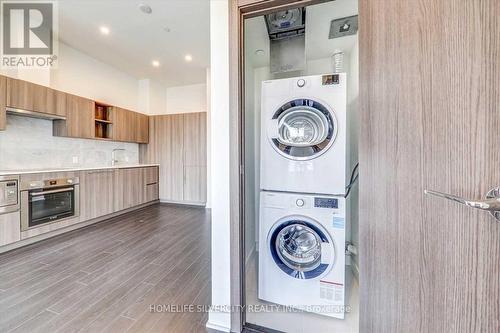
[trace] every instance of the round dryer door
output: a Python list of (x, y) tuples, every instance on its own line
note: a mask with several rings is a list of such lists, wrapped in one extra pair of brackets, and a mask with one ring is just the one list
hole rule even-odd
[(285, 220), (277, 223), (270, 233), (269, 242), (270, 251), (275, 262), (280, 269), (289, 276), (299, 279), (310, 279), (318, 277), (327, 271), (334, 261), (334, 246), (333, 242), (324, 229), (319, 224), (305, 219), (294, 218), (289, 220)]
[(337, 133), (337, 126), (334, 114), (324, 105), (316, 101), (309, 99), (296, 99), (281, 106), (274, 114), (268, 130), (268, 135), (272, 145), (275, 150), (282, 155), (290, 159), (297, 160), (307, 160), (315, 158), (326, 152), (330, 148), (334, 141)]

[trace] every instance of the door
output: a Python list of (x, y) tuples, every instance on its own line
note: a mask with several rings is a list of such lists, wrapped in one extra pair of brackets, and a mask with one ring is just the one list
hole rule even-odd
[(360, 302), (360, 327), (362, 332), (498, 332), (500, 309), (500, 224), (486, 212), (469, 208), (452, 201), (424, 194), (424, 190), (436, 190), (479, 200), (492, 188), (500, 185), (500, 156), (498, 146), (500, 139), (500, 42), (500, 2), (496, 0), (472, 1), (461, 0), (379, 1), (361, 0), (360, 5), (360, 102), (361, 122), (360, 153)]

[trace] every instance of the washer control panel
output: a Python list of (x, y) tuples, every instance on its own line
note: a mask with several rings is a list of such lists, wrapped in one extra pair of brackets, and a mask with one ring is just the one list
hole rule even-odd
[(315, 197), (314, 200), (314, 207), (319, 208), (333, 208), (335, 209), (339, 208), (338, 201), (338, 199), (332, 198), (327, 198)]

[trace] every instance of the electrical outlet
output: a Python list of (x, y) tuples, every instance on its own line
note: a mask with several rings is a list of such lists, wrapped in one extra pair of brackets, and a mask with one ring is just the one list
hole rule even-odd
[(72, 163), (74, 164), (78, 164), (79, 162), (79, 157), (77, 156), (73, 156), (72, 159)]

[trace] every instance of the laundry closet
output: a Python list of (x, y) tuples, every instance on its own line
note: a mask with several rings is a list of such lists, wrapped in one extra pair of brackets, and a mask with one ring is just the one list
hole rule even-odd
[(244, 19), (244, 126), (245, 200), (244, 214), (245, 282), (245, 321), (247, 327), (288, 332), (357, 332), (359, 307), (358, 208), (358, 134), (359, 130), (358, 105), (358, 0), (336, 0), (306, 7), (274, 12), (261, 16)]

